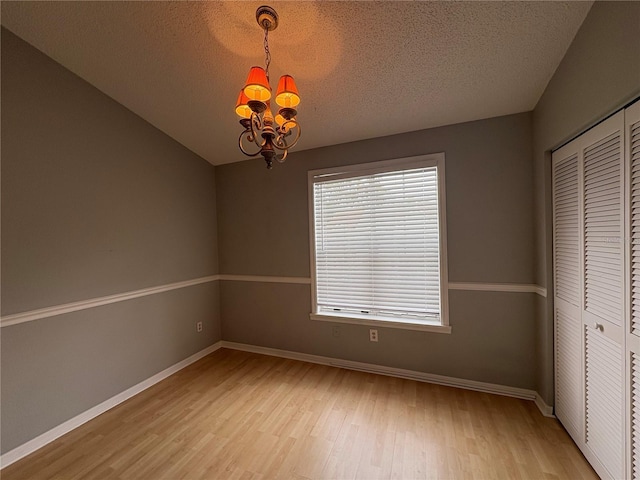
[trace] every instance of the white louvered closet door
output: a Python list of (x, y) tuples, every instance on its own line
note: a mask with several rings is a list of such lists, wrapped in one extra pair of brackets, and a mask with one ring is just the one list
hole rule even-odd
[(625, 477), (625, 413), (624, 350), (623, 327), (625, 315), (624, 183), (624, 112), (620, 112), (580, 137), (583, 172), (583, 243), (584, 281), (582, 329), (584, 335), (585, 401), (584, 438), (588, 457), (594, 456), (592, 463), (602, 477), (621, 478)]
[(583, 434), (583, 387), (581, 321), (581, 256), (580, 183), (578, 171), (578, 150), (570, 145), (554, 153), (553, 158), (553, 215), (555, 308), (554, 315), (555, 359), (555, 389), (556, 395), (555, 414), (574, 438), (581, 438)]
[(628, 361), (626, 376), (629, 389), (626, 412), (630, 420), (627, 424), (628, 464), (627, 478), (640, 479), (640, 101), (626, 109), (625, 116), (625, 153), (626, 161), (627, 212), (629, 239), (626, 243), (628, 260), (626, 276), (628, 297), (626, 302), (628, 319), (626, 331), (626, 357)]
[(602, 478), (622, 478), (629, 474), (626, 469), (625, 428), (626, 423), (625, 404), (628, 389), (624, 371), (626, 353), (624, 337), (627, 295), (625, 285), (627, 257), (624, 239), (626, 234), (625, 211), (624, 112), (621, 111), (553, 153), (553, 218), (554, 270), (556, 415)]

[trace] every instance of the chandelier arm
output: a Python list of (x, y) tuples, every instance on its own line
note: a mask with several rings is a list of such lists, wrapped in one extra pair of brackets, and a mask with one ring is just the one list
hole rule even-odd
[(263, 139), (261, 143), (259, 140), (260, 136), (260, 132), (261, 132), (264, 126), (261, 117), (256, 112), (252, 112), (251, 118), (250, 131), (251, 131), (254, 143), (261, 149), (266, 143), (266, 139)]
[[(294, 120), (284, 122), (279, 131), (285, 130), (284, 129), (287, 124), (294, 124), (287, 133), (281, 133), (275, 138), (274, 145), (277, 149), (286, 151), (296, 145), (301, 135), (301, 129), (299, 124)], [(294, 140), (290, 144), (285, 140), (285, 136), (291, 133), (293, 129), (296, 129)]]
[(285, 149), (281, 155), (277, 156), (276, 155), (276, 160), (280, 163), (284, 163), (288, 153), (288, 149)]
[(250, 157), (254, 157), (260, 154), (262, 150), (259, 150), (255, 153), (251, 153), (247, 152), (243, 146), (243, 136), (247, 135), (247, 141), (251, 143), (255, 143), (253, 141), (252, 134), (251, 130), (247, 129), (242, 132), (239, 137), (238, 142), (239, 148), (243, 154), (244, 154)]

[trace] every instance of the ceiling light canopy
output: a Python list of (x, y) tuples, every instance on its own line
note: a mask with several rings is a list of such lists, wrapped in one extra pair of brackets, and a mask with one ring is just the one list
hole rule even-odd
[[(245, 85), (239, 94), (235, 110), (241, 118), (240, 122), (244, 129), (239, 138), (239, 148), (245, 155), (253, 157), (259, 155), (263, 156), (267, 164), (267, 168), (272, 168), (273, 159), (284, 163), (289, 149), (295, 145), (299, 139), (301, 130), (296, 118), (297, 112), (296, 108), (300, 102), (300, 97), (293, 77), (289, 75), (283, 75), (279, 80), (275, 98), (276, 103), (280, 108), (274, 118), (271, 108), (271, 102), (272, 92), (269, 81), (269, 67), (271, 59), (268, 42), (268, 33), (276, 28), (278, 24), (278, 15), (272, 7), (262, 6), (257, 9), (256, 16), (257, 21), (264, 31), (265, 67), (255, 66), (251, 67)], [(259, 150), (253, 153), (245, 147), (256, 144)]]

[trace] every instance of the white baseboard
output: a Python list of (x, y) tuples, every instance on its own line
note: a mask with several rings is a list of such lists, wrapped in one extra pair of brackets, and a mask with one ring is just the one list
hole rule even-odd
[(89, 421), (200, 359), (221, 348), (225, 348), (261, 354), (360, 371), (454, 387), (534, 401), (543, 416), (553, 417), (553, 408), (545, 403), (536, 391), (433, 374), (366, 363), (345, 360), (296, 352), (225, 341), (219, 341), (128, 389), (46, 432), (18, 447), (0, 456), (0, 469), (10, 465), (41, 448), (65, 434)]
[(222, 342), (219, 341), (141, 382), (61, 424), (18, 447), (0, 456), (0, 469), (9, 465), (34, 452), (65, 434), (107, 411), (137, 394), (158, 383), (173, 374), (222, 347)]
[(538, 408), (544, 417), (556, 418), (553, 412), (553, 407), (546, 404), (546, 403), (538, 393), (536, 393), (535, 403)]
[(421, 372), (366, 363), (345, 360), (296, 352), (225, 341), (221, 341), (222, 347), (232, 349), (273, 356), (354, 370), (367, 372), (448, 386), (534, 401), (536, 405), (544, 416), (552, 416), (552, 407), (545, 404), (538, 393), (532, 390), (470, 380)]

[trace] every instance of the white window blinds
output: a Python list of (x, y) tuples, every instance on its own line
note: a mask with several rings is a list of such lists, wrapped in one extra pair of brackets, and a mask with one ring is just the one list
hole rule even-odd
[(365, 318), (415, 321), (439, 324), (441, 314), (440, 247), (438, 166), (431, 166), (391, 171), (360, 171), (341, 173), (334, 175), (318, 175), (313, 178), (315, 253), (316, 305), (317, 313), (344, 314)]

